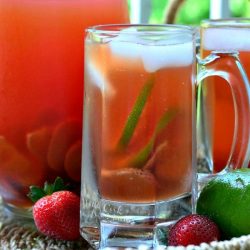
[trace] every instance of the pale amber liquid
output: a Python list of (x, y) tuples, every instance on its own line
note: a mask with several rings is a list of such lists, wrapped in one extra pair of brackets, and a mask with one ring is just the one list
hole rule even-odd
[[(87, 64), (91, 63), (96, 69), (106, 82), (102, 87), (98, 86), (91, 72), (86, 69), (86, 81), (87, 85), (86, 94), (90, 123), (90, 132), (92, 155), (96, 169), (99, 188), (102, 197), (109, 200), (131, 202), (150, 202), (167, 199), (187, 193), (191, 191), (193, 140), (192, 136), (193, 126), (193, 116), (194, 88), (192, 81), (193, 65), (178, 67), (173, 66), (160, 69), (154, 73), (146, 72), (141, 60), (126, 59), (113, 55), (109, 49), (108, 45), (88, 44), (88, 53), (86, 59)], [(143, 87), (152, 76), (154, 80), (152, 91), (148, 98), (130, 141), (125, 148), (119, 150), (117, 146), (127, 120)], [(138, 153), (152, 138), (157, 125), (164, 113), (173, 109), (177, 111), (171, 120), (154, 139), (153, 147), (146, 161), (136, 168), (131, 161)]]

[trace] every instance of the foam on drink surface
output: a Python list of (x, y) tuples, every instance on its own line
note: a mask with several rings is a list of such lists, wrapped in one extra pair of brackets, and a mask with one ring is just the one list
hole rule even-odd
[(145, 39), (139, 36), (135, 36), (127, 35), (125, 31), (109, 42), (110, 49), (114, 55), (124, 58), (138, 60), (138, 59), (142, 61), (146, 71), (149, 72), (154, 72), (160, 69), (168, 67), (177, 67), (190, 65), (194, 59), (194, 55), (193, 42), (186, 39), (182, 43), (182, 39), (178, 38), (174, 39), (170, 38), (169, 40), (165, 39), (161, 40)]
[(203, 48), (206, 50), (232, 50), (249, 51), (250, 49), (250, 29), (248, 28), (238, 28), (228, 27), (226, 28), (212, 28), (204, 29), (202, 36), (202, 40)]

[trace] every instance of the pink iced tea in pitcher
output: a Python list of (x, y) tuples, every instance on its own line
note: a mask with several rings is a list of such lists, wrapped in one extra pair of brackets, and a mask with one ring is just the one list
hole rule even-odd
[(0, 193), (7, 204), (11, 206), (24, 208), (30, 206), (27, 195), (29, 185), (39, 185), (58, 176), (63, 178), (78, 189), (80, 182), (82, 125), (83, 93), (84, 32), (85, 27), (95, 24), (128, 22), (128, 17), (126, 1), (122, 0), (93, 0), (89, 1), (75, 0), (0, 0), (0, 134)]

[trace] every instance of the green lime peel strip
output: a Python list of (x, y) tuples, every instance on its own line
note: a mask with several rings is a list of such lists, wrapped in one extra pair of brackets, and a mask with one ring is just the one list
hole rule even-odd
[(177, 113), (177, 109), (171, 109), (167, 111), (166, 111), (160, 119), (156, 126), (155, 131), (152, 137), (146, 145), (138, 152), (136, 156), (135, 156), (130, 160), (129, 165), (136, 168), (141, 168), (145, 165), (148, 160), (151, 153), (152, 152), (155, 140), (155, 139), (158, 135), (169, 123), (175, 117)]
[(121, 150), (125, 149), (129, 143), (132, 137), (139, 120), (140, 117), (150, 95), (153, 87), (154, 85), (154, 75), (152, 74), (148, 80), (147, 80), (142, 89), (138, 97), (130, 114), (129, 115), (127, 120), (122, 134), (118, 142), (117, 148)]

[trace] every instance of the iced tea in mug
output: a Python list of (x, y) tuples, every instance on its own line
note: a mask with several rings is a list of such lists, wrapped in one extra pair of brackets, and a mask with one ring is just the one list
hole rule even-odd
[[(105, 25), (88, 28), (85, 42), (85, 75), (83, 155), (81, 194), (81, 234), (94, 248), (117, 247), (142, 247), (146, 245), (146, 249), (153, 249), (165, 245), (169, 227), (177, 220), (183, 216), (191, 213), (191, 205), (190, 198), (192, 183), (195, 179), (196, 155), (196, 64), (196, 30), (189, 27), (170, 25)], [(237, 56), (233, 54), (211, 54), (209, 58), (200, 62), (199, 82), (206, 77), (224, 72), (222, 76), (229, 82), (235, 97), (237, 114), (249, 113), (250, 93), (242, 68), (238, 64)], [(242, 133), (237, 134), (235, 143), (242, 142), (241, 152), (244, 156), (250, 145), (249, 139), (244, 140), (245, 135), (249, 135), (249, 126), (250, 115), (239, 120)], [(221, 61), (223, 65), (224, 60), (229, 60), (233, 65), (239, 67), (239, 71), (234, 74), (216, 66)], [(235, 85), (234, 79), (238, 80), (239, 84)], [(233, 159), (238, 159), (233, 152)]]
[[(164, 200), (179, 196), (184, 196), (190, 191), (192, 176), (192, 146), (194, 142), (192, 137), (194, 80), (191, 76), (195, 74), (193, 64), (194, 56), (192, 52), (192, 41), (179, 42), (168, 47), (153, 45), (146, 40), (138, 40), (139, 45), (130, 44), (129, 30), (124, 30), (125, 39), (123, 40), (123, 33), (110, 41), (105, 37), (102, 44), (96, 43), (90, 39), (86, 41), (86, 90), (87, 102), (86, 111), (89, 116), (89, 132), (92, 139), (93, 160), (99, 173), (98, 184), (103, 199), (136, 203), (147, 202), (151, 203), (156, 200)], [(177, 51), (182, 54), (181, 58), (176, 55)], [(102, 83), (97, 76), (102, 77)], [(110, 27), (116, 29), (119, 27)]]
[[(170, 224), (176, 219), (191, 212), (190, 201), (191, 184), (194, 176), (195, 161), (194, 157), (195, 145), (194, 129), (195, 107), (195, 70), (194, 33), (192, 29), (175, 26), (99, 26), (88, 29), (85, 45), (85, 91), (84, 114), (84, 145), (82, 177), (81, 233), (95, 247), (111, 246), (118, 238), (122, 237), (118, 245), (138, 247), (138, 237), (141, 244), (152, 244), (152, 229), (155, 224), (168, 221)], [(133, 234), (132, 224), (137, 225), (134, 232), (137, 236), (133, 240), (126, 237)], [(96, 233), (101, 232), (97, 240)]]
[(128, 14), (125, 0), (93, 0), (89, 1), (75, 0), (0, 0), (0, 134), (0, 193), (8, 207), (12, 209), (28, 208), (30, 203), (27, 197), (29, 185), (41, 185), (46, 181), (54, 180), (56, 176), (60, 176), (77, 189), (79, 189), (80, 179), (81, 153), (83, 93), (83, 47), (84, 29), (90, 25), (115, 22), (128, 22)]
[[(218, 172), (225, 168), (228, 161), (233, 140), (235, 115), (232, 94), (230, 88), (225, 80), (219, 77), (215, 77), (206, 79), (208, 92), (209, 101), (207, 103), (209, 112), (211, 113), (212, 121), (212, 128), (209, 132), (211, 135), (211, 149), (213, 157), (213, 171)], [(205, 57), (213, 51), (238, 51), (240, 60), (243, 65), (249, 79), (250, 77), (250, 19), (223, 19), (219, 20), (204, 20), (201, 24), (201, 45), (200, 49), (202, 57)]]

